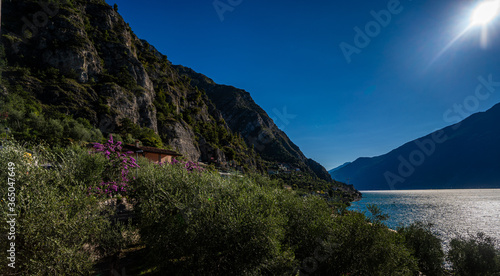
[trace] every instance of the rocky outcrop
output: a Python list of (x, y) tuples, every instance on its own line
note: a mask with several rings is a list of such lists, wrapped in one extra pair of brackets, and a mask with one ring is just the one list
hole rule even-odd
[(196, 146), (196, 142), (194, 133), (189, 127), (184, 124), (180, 122), (173, 122), (166, 126), (167, 135), (168, 139), (167, 143), (174, 148), (181, 152), (184, 156), (190, 160), (199, 160), (201, 155), (200, 149)]
[[(100, 95), (106, 98), (103, 104), (107, 105), (111, 110), (113, 114), (99, 114), (92, 120), (105, 120), (96, 124), (103, 127), (101, 131), (106, 132), (115, 128), (121, 118), (125, 117), (134, 122), (153, 129), (157, 132), (156, 113), (153, 104), (155, 93), (152, 83), (143, 65), (138, 59), (134, 43), (141, 43), (129, 30), (120, 15), (113, 10), (109, 5), (99, 1), (89, 1), (83, 5), (72, 4), (71, 6), (55, 2), (50, 6), (53, 16), (44, 24), (32, 25), (16, 19), (21, 18), (29, 18), (31, 10), (35, 14), (40, 14), (40, 1), (13, 1), (4, 4), (4, 17), (5, 25), (4, 32), (8, 38), (3, 41), (10, 56), (18, 56), (12, 62), (25, 65), (39, 71), (50, 70), (55, 74), (60, 73), (68, 78), (75, 79), (80, 84), (90, 86), (83, 86), (84, 90), (97, 90)], [(115, 76), (121, 83), (125, 82), (124, 78), (130, 78), (131, 88), (109, 83), (108, 75)], [(94, 99), (87, 99), (91, 105)], [(99, 81), (104, 85), (96, 86)], [(28, 27), (27, 34), (22, 33)], [(42, 78), (42, 82), (48, 81)]]
[(151, 128), (157, 132), (156, 115), (155, 108), (151, 108), (154, 100), (150, 93), (143, 92), (139, 95), (135, 95), (129, 91), (113, 83), (102, 85), (99, 91), (100, 96), (105, 98), (105, 105), (109, 106), (112, 114), (116, 114), (112, 117), (112, 121), (101, 125), (106, 127), (101, 128), (101, 131), (108, 133), (115, 130), (114, 126), (119, 125), (122, 119), (126, 118), (130, 119), (133, 123)]
[(320, 178), (329, 181), (331, 180), (329, 173), (318, 163), (311, 159), (306, 158), (297, 145), (294, 144), (283, 131), (278, 128), (273, 121), (263, 109), (255, 103), (247, 91), (230, 86), (217, 84), (205, 75), (196, 72), (189, 68), (182, 66), (174, 66), (181, 74), (190, 77), (192, 85), (204, 90), (209, 98), (221, 113), (231, 130), (242, 134), (247, 144), (252, 145), (254, 148), (265, 160), (291, 163), (305, 170), (313, 173)]

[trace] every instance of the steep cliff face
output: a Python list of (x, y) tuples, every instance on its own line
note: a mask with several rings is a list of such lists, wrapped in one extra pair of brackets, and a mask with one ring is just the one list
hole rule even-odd
[(320, 178), (326, 180), (330, 180), (331, 178), (327, 171), (318, 163), (311, 159), (306, 158), (297, 145), (294, 144), (284, 132), (277, 127), (273, 121), (263, 109), (255, 103), (247, 91), (230, 86), (217, 84), (213, 80), (202, 74), (196, 72), (189, 68), (182, 66), (174, 66), (180, 73), (191, 78), (191, 84), (194, 86), (204, 90), (209, 98), (221, 112), (224, 119), (232, 130), (239, 133), (244, 137), (247, 144), (252, 145), (255, 149), (265, 160), (291, 163), (313, 173)]
[[(122, 118), (129, 118), (135, 123), (157, 130), (155, 109), (151, 109), (155, 95), (152, 83), (144, 67), (137, 57), (137, 48), (131, 46), (141, 43), (128, 29), (124, 21), (111, 7), (99, 1), (89, 1), (83, 5), (62, 1), (56, 1), (49, 4), (38, 1), (14, 1), (4, 3), (3, 11), (4, 13), (3, 40), (10, 63), (29, 68), (34, 75), (31, 79), (36, 85), (31, 90), (43, 101), (52, 104), (65, 103), (71, 106), (65, 112), (75, 112), (80, 116), (88, 112), (91, 122), (98, 123), (102, 131), (111, 133)], [(110, 114), (92, 112), (91, 107), (99, 101), (110, 108)], [(112, 76), (119, 78), (129, 78), (117, 84), (110, 81)], [(132, 89), (122, 84), (127, 81), (138, 85)], [(38, 22), (44, 18), (47, 22)], [(59, 79), (64, 76), (64, 80)]]
[(51, 118), (69, 116), (86, 119), (104, 133), (135, 133), (146, 144), (172, 147), (191, 160), (216, 160), (220, 162), (235, 160), (238, 166), (264, 169), (265, 162), (285, 162), (293, 164), (325, 180), (330, 180), (323, 167), (312, 160), (308, 160), (300, 150), (275, 124), (262, 108), (255, 103), (248, 92), (230, 86), (218, 85), (205, 76), (181, 66), (174, 66), (149, 43), (137, 37), (116, 10), (101, 0), (62, 0), (47, 2), (31, 0), (3, 2), (2, 38), (7, 64), (2, 73), (10, 87), (19, 85), (24, 97), (31, 97), (41, 104), (42, 112)]

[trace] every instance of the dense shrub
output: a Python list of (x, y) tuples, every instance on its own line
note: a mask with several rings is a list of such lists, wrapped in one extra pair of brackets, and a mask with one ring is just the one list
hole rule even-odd
[(461, 276), (473, 276), (500, 275), (500, 252), (495, 249), (494, 239), (488, 237), (482, 233), (478, 233), (476, 236), (472, 236), (468, 239), (460, 238), (453, 239), (450, 244), (450, 249), (448, 253), (448, 259), (452, 264), (454, 274)]
[[(98, 258), (120, 249), (122, 238), (119, 228), (112, 226), (107, 216), (110, 210), (103, 206), (93, 197), (89, 197), (86, 192), (87, 183), (97, 181), (103, 165), (103, 160), (89, 156), (86, 151), (77, 149), (65, 149), (59, 152), (49, 151), (40, 146), (33, 147), (33, 155), (28, 154), (24, 148), (14, 143), (5, 142), (0, 152), (0, 177), (6, 181), (9, 161), (14, 164), (15, 180), (15, 206), (14, 211), (7, 209), (8, 194), (6, 185), (0, 185), (0, 194), (2, 202), (0, 206), (0, 215), (6, 219), (8, 213), (16, 213), (15, 240), (0, 239), (0, 248), (10, 248), (10, 242), (15, 242), (16, 257), (14, 269), (7, 267), (7, 250), (0, 250), (2, 273), (15, 275), (92, 275), (94, 261)], [(8, 233), (7, 224), (3, 223), (1, 227), (2, 235)], [(43, 164), (52, 164), (51, 169), (47, 169)]]
[(412, 250), (413, 254), (418, 259), (419, 270), (428, 276), (443, 275), (444, 254), (441, 243), (441, 240), (434, 235), (431, 230), (431, 225), (418, 222), (408, 226), (399, 228), (397, 232), (404, 236), (407, 247)]
[[(142, 168), (139, 172), (135, 187), (138, 192), (139, 207), (141, 219), (140, 234), (150, 251), (148, 259), (164, 273), (168, 272), (185, 274), (216, 275), (233, 275), (270, 273), (283, 267), (291, 268), (292, 256), (288, 249), (281, 247), (286, 219), (277, 206), (274, 195), (264, 187), (260, 187), (243, 178), (223, 179), (216, 174), (210, 173), (189, 172), (181, 165), (169, 165), (160, 167), (155, 165), (140, 164)], [(285, 191), (275, 191), (281, 194)]]
[(366, 207), (370, 213), (370, 217), (368, 217), (368, 219), (371, 223), (375, 223), (380, 224), (384, 221), (388, 219), (389, 217), (388, 215), (383, 213), (382, 211), (377, 205), (373, 204), (368, 204)]
[(284, 194), (276, 197), (276, 201), (282, 212), (287, 218), (285, 242), (288, 246), (294, 249), (295, 255), (298, 260), (303, 260), (313, 255), (316, 247), (331, 234), (333, 225), (330, 211), (325, 201), (316, 196), (305, 196), (307, 197), (292, 196), (289, 194)]
[(337, 217), (335, 221), (337, 226), (333, 235), (329, 242), (333, 252), (327, 262), (325, 269), (328, 275), (369, 275), (373, 276), (378, 275), (382, 276), (391, 275), (413, 275), (417, 270), (416, 260), (411, 256), (411, 252), (404, 246), (404, 240), (402, 236), (379, 223), (369, 224), (363, 214), (357, 213), (349, 213), (345, 215)]

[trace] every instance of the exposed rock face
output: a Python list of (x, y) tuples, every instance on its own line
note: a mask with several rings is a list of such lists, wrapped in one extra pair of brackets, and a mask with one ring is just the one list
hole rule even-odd
[(5, 48), (9, 67), (4, 74), (11, 84), (21, 84), (24, 90), (33, 95), (50, 112), (86, 118), (105, 134), (120, 131), (126, 121), (144, 128), (152, 129), (165, 145), (172, 147), (191, 160), (214, 160), (221, 162), (237, 160), (239, 165), (257, 167), (262, 160), (291, 163), (324, 179), (330, 179), (319, 164), (307, 159), (297, 146), (274, 123), (262, 108), (255, 103), (248, 92), (229, 86), (215, 84), (212, 80), (185, 67), (172, 65), (167, 58), (146, 41), (138, 39), (124, 20), (116, 11), (102, 0), (83, 0), (43, 2), (36, 0), (3, 1), (2, 42)]
[(195, 136), (192, 130), (187, 126), (180, 122), (174, 122), (170, 125), (166, 126), (167, 137), (169, 137), (168, 144), (182, 152), (184, 156), (191, 160), (199, 161), (201, 154), (200, 149), (196, 145), (196, 141), (194, 138)]
[(329, 173), (318, 163), (311, 159), (307, 159), (297, 146), (290, 140), (286, 134), (277, 127), (273, 121), (263, 109), (255, 103), (248, 92), (231, 86), (217, 84), (211, 79), (184, 66), (175, 66), (180, 73), (188, 76), (192, 79), (190, 84), (206, 91), (207, 95), (220, 111), (225, 120), (233, 131), (240, 133), (244, 137), (246, 142), (254, 147), (257, 152), (265, 159), (270, 161), (287, 162), (295, 164), (301, 168), (312, 172), (320, 178), (326, 180), (331, 180)]
[[(180, 73), (189, 76), (192, 80), (192, 85), (204, 89), (210, 99), (221, 112), (224, 119), (232, 130), (241, 133), (248, 143), (252, 145), (260, 152), (265, 152), (267, 148), (269, 150), (277, 136), (284, 135), (282, 131), (277, 128), (272, 120), (262, 108), (255, 103), (248, 92), (229, 86), (217, 84), (207, 77), (201, 74), (197, 73), (191, 69), (183, 66), (174, 66)], [(305, 159), (302, 153), (300, 153), (300, 159)]]
[[(138, 59), (134, 44), (142, 43), (131, 34), (121, 16), (109, 6), (98, 1), (89, 1), (84, 5), (78, 7), (75, 3), (73, 9), (59, 3), (53, 4), (44, 10), (50, 10), (52, 16), (45, 25), (38, 26), (25, 23), (15, 19), (30, 17), (30, 10), (34, 14), (40, 14), (41, 4), (34, 1), (13, 1), (4, 5), (5, 33), (18, 40), (6, 42), (7, 49), (22, 57), (16, 61), (37, 69), (54, 68), (69, 78), (74, 78), (81, 84), (94, 83), (104, 78), (103, 74), (115, 75), (119, 78), (130, 77), (130, 81), (138, 85), (133, 89), (125, 89), (117, 85), (104, 84), (100, 87), (90, 86), (103, 96), (109, 97), (106, 103), (116, 113), (112, 120), (116, 125), (122, 117), (126, 117), (137, 123), (151, 128), (157, 131), (156, 118), (156, 111), (152, 108), (155, 95), (153, 85), (143, 65)], [(115, 127), (106, 123), (99, 123), (104, 127), (101, 131), (107, 131)], [(27, 25), (29, 29), (29, 35), (21, 34)], [(94, 119), (104, 118), (109, 122), (109, 116), (98, 116)], [(106, 38), (101, 41), (100, 33)]]
[(114, 126), (118, 125), (122, 119), (126, 118), (130, 119), (133, 123), (145, 126), (157, 131), (156, 116), (155, 108), (151, 108), (154, 99), (152, 98), (151, 94), (146, 93), (136, 96), (125, 89), (113, 83), (109, 83), (102, 86), (99, 94), (105, 97), (105, 104), (111, 108), (112, 113), (116, 114), (112, 119), (111, 125), (108, 121), (102, 126), (108, 126), (101, 128), (101, 131), (106, 132), (114, 132)]

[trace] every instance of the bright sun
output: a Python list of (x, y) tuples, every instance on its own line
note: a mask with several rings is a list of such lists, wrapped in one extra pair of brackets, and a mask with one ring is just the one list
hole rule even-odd
[(490, 0), (482, 3), (478, 5), (474, 12), (471, 20), (473, 25), (482, 25), (486, 24), (492, 20), (498, 15), (499, 11), (500, 4), (500, 0)]
[(496, 18), (500, 13), (500, 0), (484, 0), (476, 6), (470, 19), (469, 25), (460, 33), (453, 38), (435, 57), (431, 62), (431, 64), (452, 47), (456, 42), (473, 28), (477, 26), (481, 26), (481, 47), (486, 49), (488, 42), (488, 38), (487, 34), (488, 28), (487, 24)]

